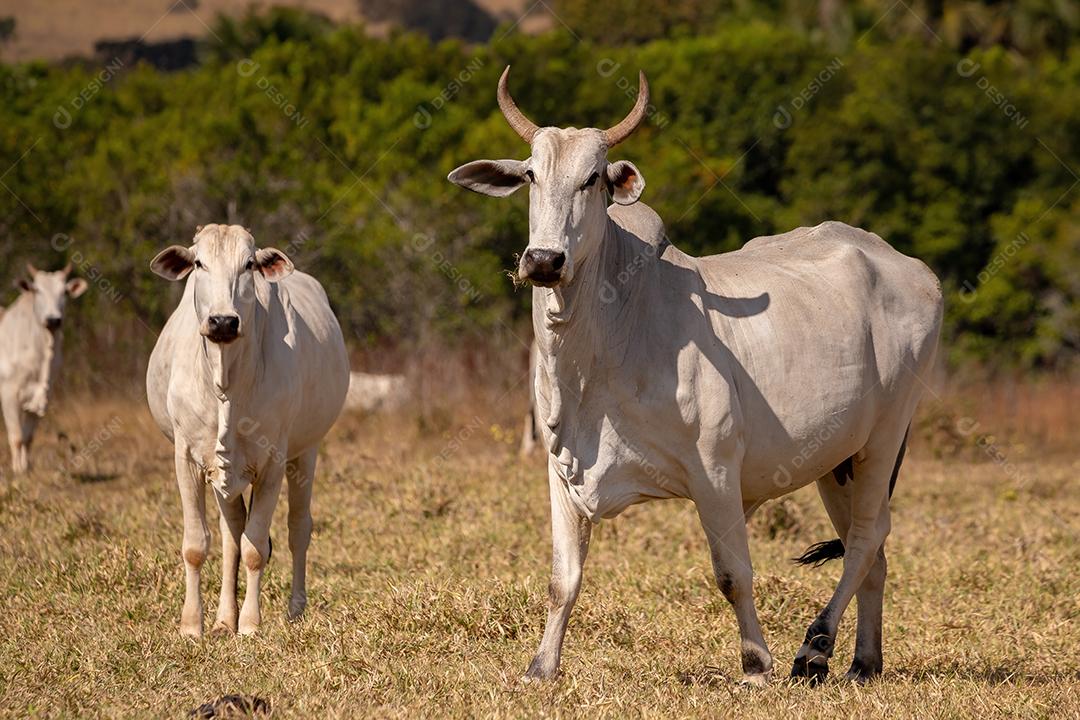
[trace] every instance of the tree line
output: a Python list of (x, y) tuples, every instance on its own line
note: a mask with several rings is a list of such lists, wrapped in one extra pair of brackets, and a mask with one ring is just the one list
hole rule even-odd
[[(158, 248), (191, 240), (196, 225), (222, 221), (246, 225), (262, 245), (278, 247), (323, 281), (353, 347), (485, 342), (496, 330), (524, 325), (530, 298), (504, 276), (527, 239), (527, 200), (495, 204), (446, 183), (447, 171), (476, 157), (526, 157), (527, 149), (503, 120), (494, 101), (497, 77), (509, 63), (514, 99), (539, 125), (609, 126), (634, 103), (638, 68), (647, 71), (653, 95), (648, 122), (612, 156), (634, 160), (648, 183), (643, 199), (659, 212), (675, 245), (696, 255), (734, 250), (753, 237), (835, 218), (874, 231), (902, 251), (923, 258), (942, 278), (947, 300), (946, 344), (952, 361), (1046, 369), (1074, 363), (1080, 340), (1080, 186), (1080, 51), (1051, 32), (1045, 48), (1021, 47), (1008, 36), (984, 42), (950, 41), (944, 33), (900, 32), (888, 21), (859, 35), (799, 26), (778, 16), (727, 16), (630, 33), (616, 44), (578, 26), (571, 3), (559, 4), (569, 23), (532, 37), (500, 25), (486, 44), (431, 40), (405, 31), (382, 38), (291, 9), (217, 20), (194, 69), (164, 73), (140, 62), (0, 65), (1, 247), (7, 288), (28, 260), (40, 267), (73, 262), (95, 291), (81, 299), (68, 341), (134, 370), (179, 296), (146, 270)], [(841, 18), (836, 27), (859, 29)]]

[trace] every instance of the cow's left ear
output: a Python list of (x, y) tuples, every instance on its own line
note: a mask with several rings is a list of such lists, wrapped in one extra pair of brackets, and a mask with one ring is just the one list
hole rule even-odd
[(615, 203), (622, 205), (629, 205), (638, 201), (645, 187), (645, 182), (643, 176), (633, 163), (623, 160), (608, 164), (606, 171), (606, 179), (608, 189)]
[(87, 282), (81, 278), (75, 278), (66, 283), (65, 288), (68, 294), (72, 299), (77, 298), (83, 294), (88, 288)]
[(30, 279), (23, 277), (18, 277), (14, 282), (15, 287), (22, 292), (28, 292), (34, 289), (33, 283)]
[(256, 251), (255, 258), (258, 269), (268, 281), (275, 282), (288, 276), (293, 272), (294, 266), (291, 260), (281, 251), (274, 248), (263, 248)]

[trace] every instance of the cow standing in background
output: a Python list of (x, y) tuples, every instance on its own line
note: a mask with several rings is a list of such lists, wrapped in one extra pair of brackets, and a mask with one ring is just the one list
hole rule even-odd
[(534, 389), (536, 364), (538, 353), (537, 343), (535, 337), (530, 344), (528, 360), (529, 365), (528, 372), (528, 408), (523, 419), (522, 435), (519, 450), (519, 455), (524, 458), (530, 456), (535, 450), (537, 441), (540, 437), (540, 430), (537, 420), (536, 414), (535, 393)]
[[(205, 515), (205, 484), (211, 484), (219, 507), (223, 552), (223, 582), (214, 633), (254, 633), (262, 621), (259, 600), (261, 576), (271, 553), (270, 524), (284, 477), (288, 482), (288, 532), (293, 570), (289, 617), (299, 617), (306, 605), (306, 556), (312, 529), (310, 506), (318, 447), (343, 407), (349, 383), (348, 358), (341, 331), (321, 285), (309, 275), (295, 271), (287, 255), (273, 248), (257, 248), (250, 233), (240, 226), (210, 225), (198, 230), (191, 247), (172, 246), (155, 256), (150, 268), (168, 280), (188, 278), (182, 300), (166, 324), (151, 355), (147, 375), (147, 398), (154, 420), (174, 446), (175, 469), (185, 518), (182, 551), (186, 574), (186, 591), (180, 626), (181, 634), (198, 638), (204, 630), (199, 573), (208, 553), (210, 537)], [(237, 574), (241, 558), (247, 570), (247, 587), (242, 609), (237, 612)], [(251, 485), (250, 508), (246, 508), (243, 493)]]
[(28, 263), (28, 277), (18, 280), (17, 285), (22, 294), (0, 317), (0, 399), (11, 452), (13, 471), (18, 475), (29, 471), (29, 453), (37, 423), (45, 415), (51, 389), (57, 377), (62, 360), (62, 323), (67, 299), (80, 297), (87, 289), (86, 280), (70, 277), (71, 264), (56, 272), (40, 271)]
[(449, 180), (477, 192), (500, 197), (529, 186), (529, 241), (518, 265), (518, 279), (533, 284), (533, 326), (539, 349), (534, 397), (548, 459), (552, 519), (553, 563), (546, 630), (525, 678), (548, 679), (557, 675), (565, 630), (580, 587), (593, 522), (616, 516), (629, 505), (656, 498), (692, 498), (707, 537), (717, 584), (736, 612), (745, 682), (758, 685), (771, 678), (773, 663), (755, 610), (746, 520), (759, 505), (814, 481), (840, 538), (814, 547), (801, 558), (809, 562), (844, 556), (843, 574), (829, 602), (811, 624), (793, 663), (792, 676), (818, 681), (826, 675), (839, 623), (852, 598), (859, 597), (855, 651), (848, 678), (862, 682), (881, 672), (882, 599), (886, 573), (884, 543), (890, 529), (889, 500), (902, 457), (907, 431), (936, 354), (943, 309), (938, 279), (921, 261), (902, 255), (876, 235), (834, 221), (752, 241), (736, 252), (698, 259), (673, 247), (657, 214), (638, 200), (646, 186), (640, 170), (627, 160), (609, 161), (608, 150), (629, 136), (645, 118), (650, 94), (642, 72), (636, 104), (628, 117), (610, 129), (538, 127), (518, 109), (507, 89), (508, 67), (500, 79), (497, 98), (507, 122), (532, 149), (528, 160), (476, 160), (452, 171)]

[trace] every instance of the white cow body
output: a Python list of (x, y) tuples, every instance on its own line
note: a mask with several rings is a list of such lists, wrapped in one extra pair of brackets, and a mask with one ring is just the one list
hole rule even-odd
[(80, 296), (88, 288), (84, 279), (68, 279), (70, 266), (58, 272), (41, 272), (29, 265), (27, 279), (20, 281), (21, 294), (15, 302), (0, 314), (0, 396), (12, 459), (13, 470), (17, 475), (30, 469), (29, 454), (37, 424), (46, 412), (50, 395), (61, 366), (63, 338), (61, 325), (66, 299)]
[(536, 410), (548, 456), (553, 555), (547, 624), (525, 679), (550, 679), (558, 674), (564, 633), (578, 594), (593, 523), (646, 499), (679, 497), (693, 499), (706, 534), (718, 587), (734, 608), (740, 631), (744, 681), (758, 685), (771, 679), (773, 663), (756, 614), (745, 520), (761, 503), (814, 481), (840, 538), (814, 546), (799, 559), (803, 564), (844, 556), (844, 571), (831, 599), (810, 626), (790, 674), (816, 682), (826, 676), (839, 622), (851, 600), (858, 596), (856, 648), (848, 678), (862, 682), (881, 672), (882, 599), (886, 572), (884, 543), (890, 529), (889, 504), (913, 413), (933, 367), (943, 314), (939, 282), (925, 265), (894, 250), (876, 235), (834, 222), (753, 240), (737, 252), (697, 259), (681, 252), (667, 240), (660, 217), (639, 201), (646, 182), (630, 161), (608, 161), (608, 150), (633, 132), (647, 114), (649, 93), (643, 73), (631, 115), (609, 130), (538, 127), (524, 116), (508, 94), (508, 67), (499, 82), (498, 100), (505, 118), (533, 150), (526, 160), (476, 160), (452, 171), (449, 180), (477, 192), (502, 197), (529, 185), (529, 243), (519, 260), (518, 279), (533, 283), (533, 324), (538, 349), (534, 390)]
[[(151, 412), (165, 436), (174, 443), (177, 476), (185, 515), (183, 554), (188, 582), (180, 632), (197, 637), (203, 631), (199, 571), (208, 551), (209, 534), (205, 522), (204, 482), (212, 485), (221, 512), (224, 559), (224, 580), (215, 631), (252, 633), (261, 621), (258, 602), (260, 575), (270, 555), (269, 526), (284, 474), (289, 478), (289, 542), (293, 557), (293, 584), (289, 615), (300, 615), (306, 604), (306, 553), (311, 531), (310, 500), (318, 446), (342, 409), (349, 380), (348, 359), (340, 328), (318, 281), (292, 269), (291, 263), (278, 250), (256, 250), (249, 234), (243, 228), (210, 225), (200, 230), (193, 248), (172, 247), (155, 258), (154, 271), (176, 280), (191, 272), (181, 302), (163, 330), (151, 356), (147, 374), (147, 396)], [(239, 619), (236, 608), (236, 571), (241, 554), (248, 571), (248, 589)], [(213, 326), (217, 318), (236, 319), (235, 334), (220, 338)], [(251, 485), (250, 512), (245, 506), (243, 491)]]
[(202, 471), (208, 472), (217, 491), (235, 497), (276, 455), (289, 460), (316, 448), (341, 411), (348, 382), (347, 358), (341, 332), (318, 281), (299, 271), (276, 283), (263, 281), (258, 284), (260, 326), (253, 337), (260, 344), (250, 343), (237, 352), (224, 349), (230, 378), (225, 393), (229, 398), (229, 420), (235, 423), (226, 454), (230, 461), (229, 473), (216, 473), (220, 410), (224, 404), (217, 395), (214, 376), (220, 350), (199, 336), (192, 300), (194, 284), (188, 281), (183, 298), (165, 326), (150, 358), (147, 381), (149, 409), (166, 438), (186, 449), (188, 457)]
[(660, 219), (641, 202), (608, 208), (616, 231), (596, 258), (589, 258), (571, 288), (534, 288), (534, 329), (543, 349), (535, 392), (545, 440), (577, 510), (593, 521), (614, 516), (633, 503), (664, 497), (691, 498), (709, 489), (692, 487), (693, 478), (707, 478), (711, 467), (739, 456), (740, 502), (750, 507), (815, 481), (863, 448), (884, 410), (907, 406), (923, 388), (910, 373), (927, 371), (935, 349), (940, 321), (940, 294), (935, 276), (920, 262), (901, 255), (875, 235), (835, 222), (751, 241), (740, 252), (694, 259), (665, 241)]

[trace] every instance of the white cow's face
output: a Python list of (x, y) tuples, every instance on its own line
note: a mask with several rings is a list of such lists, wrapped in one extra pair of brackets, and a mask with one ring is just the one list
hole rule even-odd
[(29, 277), (18, 282), (18, 286), (23, 292), (32, 294), (34, 314), (38, 322), (50, 332), (55, 332), (61, 327), (67, 298), (77, 298), (87, 290), (87, 281), (78, 278), (69, 280), (70, 266), (56, 272), (43, 272), (28, 264), (27, 268)]
[(252, 235), (246, 229), (235, 225), (208, 225), (198, 230), (192, 247), (172, 246), (159, 253), (150, 264), (156, 274), (171, 280), (179, 280), (191, 274), (190, 282), (194, 284), (194, 303), (200, 333), (213, 343), (228, 344), (243, 336), (253, 317), (255, 304), (255, 272), (270, 281), (276, 281), (289, 275), (294, 266), (285, 254), (273, 248), (256, 249)]
[(508, 66), (500, 78), (497, 98), (501, 109), (509, 124), (532, 149), (532, 156), (525, 160), (478, 160), (459, 167), (449, 174), (448, 180), (473, 191), (498, 197), (507, 196), (525, 184), (530, 184), (529, 243), (519, 260), (518, 279), (546, 287), (569, 285), (576, 270), (602, 240), (606, 226), (605, 191), (619, 204), (632, 204), (638, 200), (645, 185), (641, 172), (629, 161), (607, 162), (608, 149), (628, 137), (645, 117), (650, 95), (644, 73), (639, 74), (639, 94), (634, 107), (624, 120), (607, 130), (545, 127), (541, 129), (525, 117), (508, 92)]
[(594, 245), (600, 241), (606, 219), (606, 198), (609, 192), (617, 203), (628, 204), (638, 201), (645, 182), (636, 167), (627, 161), (607, 163), (607, 143), (602, 130), (543, 128), (536, 133), (532, 145), (532, 156), (525, 161), (503, 160), (481, 160), (466, 164), (449, 174), (450, 181), (477, 192), (502, 197), (526, 184), (530, 185), (529, 244), (521, 255), (517, 272), (520, 280), (547, 287), (569, 284), (573, 279), (575, 265), (595, 250)]

